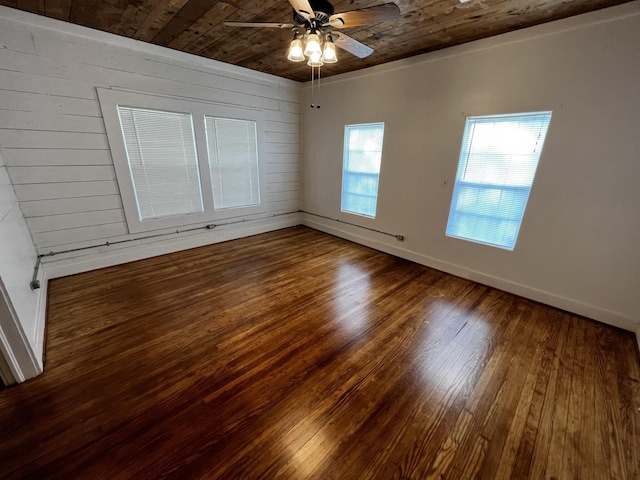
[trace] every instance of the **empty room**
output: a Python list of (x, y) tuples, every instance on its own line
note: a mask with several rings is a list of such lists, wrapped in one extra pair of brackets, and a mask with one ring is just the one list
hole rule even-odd
[(639, 479), (640, 471), (640, 0), (445, 0), (434, 2), (411, 0), (224, 0), (0, 0), (0, 478), (15, 479), (571, 479)]

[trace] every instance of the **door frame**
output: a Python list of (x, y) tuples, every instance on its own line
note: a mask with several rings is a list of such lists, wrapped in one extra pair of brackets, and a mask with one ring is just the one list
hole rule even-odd
[(32, 348), (19, 320), (5, 286), (1, 276), (0, 278), (0, 357), (0, 375), (5, 385), (23, 382), (42, 373), (42, 368), (36, 358)]

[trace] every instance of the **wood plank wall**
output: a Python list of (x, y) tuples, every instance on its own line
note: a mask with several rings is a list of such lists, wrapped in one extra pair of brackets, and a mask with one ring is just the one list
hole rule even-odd
[(0, 143), (5, 163), (38, 252), (57, 251), (131, 238), (128, 232), (95, 87), (116, 87), (157, 94), (257, 108), (264, 112), (266, 140), (268, 208), (270, 215), (299, 209), (300, 189), (300, 85), (294, 82), (202, 59), (110, 35), (0, 7)]

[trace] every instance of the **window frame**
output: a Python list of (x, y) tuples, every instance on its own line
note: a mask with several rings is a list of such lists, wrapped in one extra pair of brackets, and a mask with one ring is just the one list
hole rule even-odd
[[(341, 212), (370, 219), (375, 219), (377, 214), (377, 205), (379, 193), (382, 162), (382, 155), (384, 148), (384, 136), (385, 122), (366, 122), (368, 123), (347, 124), (344, 129), (343, 152), (343, 157), (341, 173), (341, 187), (340, 191), (341, 195), (340, 202), (340, 208)], [(349, 148), (349, 130), (358, 127), (366, 127), (369, 126), (380, 126), (382, 129), (382, 141), (380, 149), (380, 166), (376, 175), (377, 176), (378, 188), (375, 197), (375, 206), (374, 215), (370, 215), (360, 212), (345, 209), (344, 201), (345, 193), (345, 173), (351, 173), (351, 170), (347, 170), (348, 156), (351, 152)], [(375, 175), (373, 174), (364, 174), (367, 175)]]
[[(211, 103), (143, 93), (97, 88), (108, 140), (129, 233), (137, 233), (208, 222), (267, 212), (266, 193), (266, 165), (265, 142), (263, 113), (259, 110)], [(203, 207), (202, 212), (140, 220), (137, 200), (128, 160), (117, 106), (183, 113), (191, 115), (193, 125)], [(211, 177), (205, 117), (213, 117), (252, 121), (256, 123), (258, 162), (259, 204), (246, 207), (214, 208), (214, 198)]]
[[(509, 251), (513, 251), (516, 247), (531, 191), (533, 187), (552, 118), (552, 111), (519, 112), (518, 113), (466, 116), (456, 173), (451, 199), (445, 234), (448, 237)], [(499, 121), (511, 119), (523, 119), (527, 117), (544, 116), (548, 116), (548, 120), (544, 130), (544, 135), (537, 158), (531, 181), (528, 185), (496, 184), (485, 182), (475, 182), (464, 179), (469, 161), (469, 156), (473, 146), (473, 136), (469, 129), (479, 123), (495, 123)], [(461, 212), (454, 203), (458, 198), (458, 189), (467, 187), (480, 190), (520, 191), (527, 194), (522, 195), (523, 200), (522, 213), (519, 219), (515, 233), (513, 245), (488, 242), (481, 239), (458, 235), (450, 231), (454, 226), (453, 218), (459, 215), (473, 215), (469, 213)], [(488, 218), (492, 216), (487, 213), (475, 215)], [(494, 217), (506, 221), (510, 221), (507, 216)]]

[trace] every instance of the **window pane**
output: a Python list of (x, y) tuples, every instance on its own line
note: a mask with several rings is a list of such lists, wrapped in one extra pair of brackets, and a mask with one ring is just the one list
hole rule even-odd
[(551, 117), (551, 112), (467, 118), (446, 234), (452, 236), (513, 250)]
[(202, 212), (203, 207), (192, 119), (190, 114), (117, 106), (130, 170), (134, 186), (140, 220)]
[(205, 116), (212, 186), (214, 197), (214, 209), (219, 209), (260, 205), (257, 142), (257, 127), (255, 121), (239, 120)]
[(342, 193), (341, 207), (342, 211), (359, 214), (375, 218), (376, 210), (383, 140), (384, 123), (349, 125), (345, 127), (345, 142), (343, 168)]

